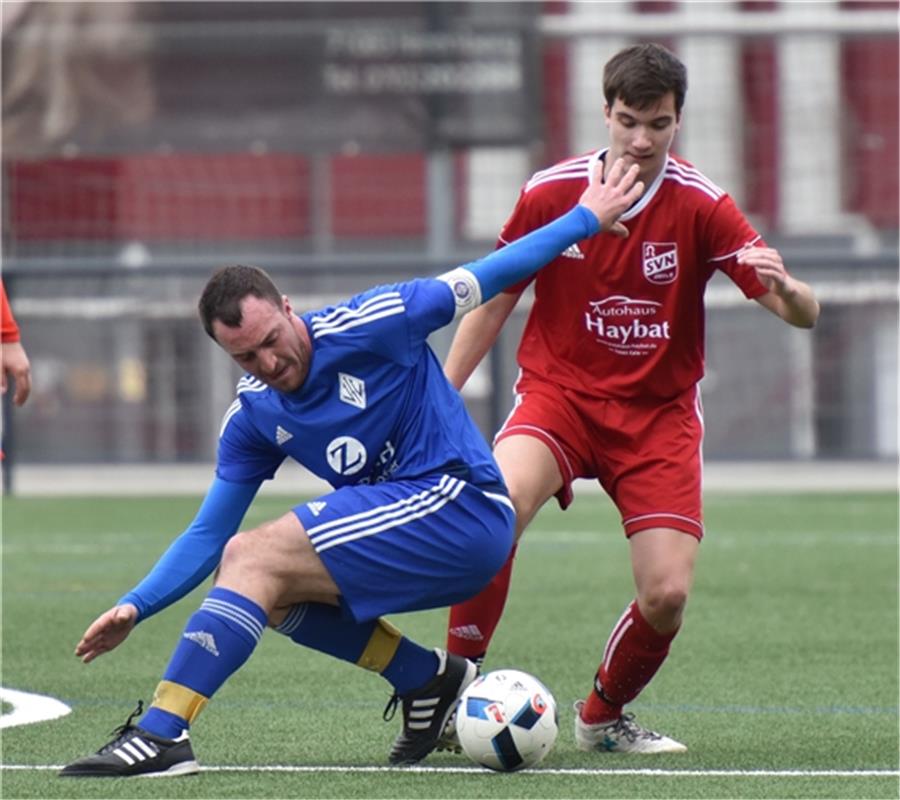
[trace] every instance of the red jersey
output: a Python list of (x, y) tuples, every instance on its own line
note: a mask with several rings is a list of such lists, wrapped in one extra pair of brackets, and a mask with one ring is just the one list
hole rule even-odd
[[(717, 268), (725, 272), (750, 300), (767, 293), (752, 267), (738, 264), (734, 256), (744, 247), (764, 243), (728, 195), (687, 162), (670, 154), (662, 171), (634, 206), (619, 218), (631, 233), (625, 240), (606, 233), (576, 243), (533, 276), (535, 297), (518, 351), (519, 367), (564, 387), (596, 397), (648, 397), (671, 398), (691, 387), (704, 375), (704, 289)], [(575, 205), (586, 187), (594, 163), (605, 156), (606, 149), (563, 161), (534, 175), (524, 186), (516, 206), (500, 234), (500, 245), (509, 243), (565, 213)], [(525, 281), (506, 291), (519, 292), (529, 283)]]
[(4, 286), (0, 280), (0, 333), (2, 333), (2, 343), (20, 342), (20, 334), (18, 326), (12, 314)]

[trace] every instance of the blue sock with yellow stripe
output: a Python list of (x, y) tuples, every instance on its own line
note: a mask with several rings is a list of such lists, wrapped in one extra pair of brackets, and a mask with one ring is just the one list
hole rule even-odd
[(255, 648), (267, 623), (267, 615), (261, 607), (244, 595), (215, 586), (188, 622), (153, 698), (151, 706), (138, 724), (142, 729), (166, 738), (175, 738), (192, 723), (210, 698), (233, 673), (243, 665)]
[(289, 637), (292, 641), (381, 674), (401, 696), (423, 685), (435, 675), (439, 661), (433, 650), (424, 648), (403, 636), (393, 625), (382, 619), (359, 623), (346, 619), (338, 607), (316, 603), (302, 603), (294, 606), (276, 630)]

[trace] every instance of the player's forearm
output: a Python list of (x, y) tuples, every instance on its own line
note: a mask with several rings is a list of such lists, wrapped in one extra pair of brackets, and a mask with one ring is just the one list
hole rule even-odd
[(171, 605), (192, 590), (211, 574), (219, 563), (226, 543), (237, 530), (260, 484), (233, 484), (216, 478), (196, 516), (189, 526), (170, 546), (142, 581), (119, 600), (117, 605), (131, 603), (138, 609), (140, 621)]
[(456, 305), (456, 317), (469, 312), (494, 297), (504, 289), (530, 276), (552, 260), (570, 245), (598, 233), (600, 229), (598, 218), (589, 208), (579, 204), (559, 218), (479, 260), (465, 264), (436, 278), (450, 285)]
[(461, 389), (493, 344), (502, 327), (518, 300), (518, 295), (501, 293), (463, 318), (460, 323), (445, 361), (444, 370), (447, 378), (455, 388)]
[(796, 327), (811, 328), (816, 324), (820, 311), (820, 306), (810, 285), (792, 278), (777, 294), (781, 304), (780, 316), (788, 323)]
[[(210, 546), (212, 542), (199, 540), (189, 529), (176, 539), (150, 572), (139, 584), (120, 599), (116, 605), (133, 604), (138, 610), (138, 621), (142, 621), (181, 599), (210, 575), (220, 561), (224, 543), (218, 546)], [(198, 548), (198, 541), (202, 542)]]
[(530, 276), (557, 256), (570, 245), (599, 233), (600, 224), (593, 212), (581, 205), (576, 205), (573, 209), (557, 219), (477, 261), (463, 266), (477, 277), (481, 287), (482, 303), (491, 299), (507, 287)]
[(790, 325), (800, 328), (812, 328), (819, 317), (819, 304), (811, 287), (807, 284), (789, 277), (784, 282), (771, 288), (768, 294), (759, 298), (759, 302)]
[(571, 245), (605, 230), (621, 236), (628, 236), (628, 229), (617, 220), (640, 196), (645, 188), (643, 182), (637, 180), (639, 169), (636, 164), (626, 169), (624, 160), (620, 158), (613, 163), (604, 181), (602, 161), (594, 165), (587, 187), (581, 195), (577, 205), (564, 215), (483, 258), (437, 277), (451, 287), (456, 308), (455, 317), (466, 313), (500, 293), (504, 289), (532, 275)]

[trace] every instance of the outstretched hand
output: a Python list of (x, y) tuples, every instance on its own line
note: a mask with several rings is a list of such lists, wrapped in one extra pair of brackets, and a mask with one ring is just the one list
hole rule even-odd
[(636, 163), (626, 170), (624, 159), (619, 158), (611, 166), (604, 182), (603, 177), (604, 162), (598, 160), (594, 168), (589, 186), (580, 197), (579, 203), (587, 208), (598, 218), (602, 232), (608, 232), (623, 238), (629, 235), (628, 229), (617, 220), (631, 205), (639, 199), (644, 190), (644, 183), (637, 180), (640, 168)]
[(772, 247), (746, 247), (738, 253), (736, 259), (740, 263), (754, 267), (760, 280), (767, 289), (780, 296), (791, 295), (793, 288), (793, 280), (787, 272), (780, 253)]
[(2, 356), (2, 365), (0, 365), (0, 375), (2, 375), (2, 394), (6, 394), (11, 379), (15, 384), (13, 402), (18, 406), (22, 406), (27, 399), (31, 390), (31, 369), (28, 357), (21, 342), (5, 342), (0, 347), (0, 356)]
[(75, 655), (81, 658), (84, 663), (89, 663), (97, 657), (117, 647), (130, 633), (136, 624), (138, 615), (137, 608), (131, 604), (124, 604), (112, 608), (100, 615), (87, 629), (75, 649)]

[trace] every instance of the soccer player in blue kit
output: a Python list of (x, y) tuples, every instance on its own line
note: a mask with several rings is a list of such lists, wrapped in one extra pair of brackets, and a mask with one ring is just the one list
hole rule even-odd
[[(138, 623), (181, 598), (217, 569), (214, 586), (187, 623), (147, 712), (133, 725), (142, 704), (99, 752), (65, 766), (60, 775), (86, 778), (186, 774), (198, 771), (189, 736), (190, 725), (219, 687), (249, 658), (267, 625), (301, 644), (382, 674), (394, 688), (389, 710), (402, 703), (403, 726), (390, 751), (390, 764), (417, 763), (436, 747), (459, 694), (477, 675), (474, 662), (411, 642), (381, 616), (455, 604), (478, 593), (506, 561), (513, 543), (514, 511), (492, 453), (426, 342), (428, 335), (540, 268), (570, 245), (602, 231), (628, 235), (617, 219), (644, 191), (635, 166), (627, 170), (620, 159), (603, 182), (599, 168), (575, 208), (553, 222), (503, 249), (437, 277), (373, 288), (340, 305), (298, 316), (262, 269), (228, 266), (211, 277), (198, 304), (205, 331), (246, 371), (221, 427), (215, 478), (197, 514), (143, 580), (89, 626), (74, 651), (85, 663), (118, 646)], [(254, 529), (236, 532), (261, 483), (289, 456), (331, 484), (334, 490)]]

